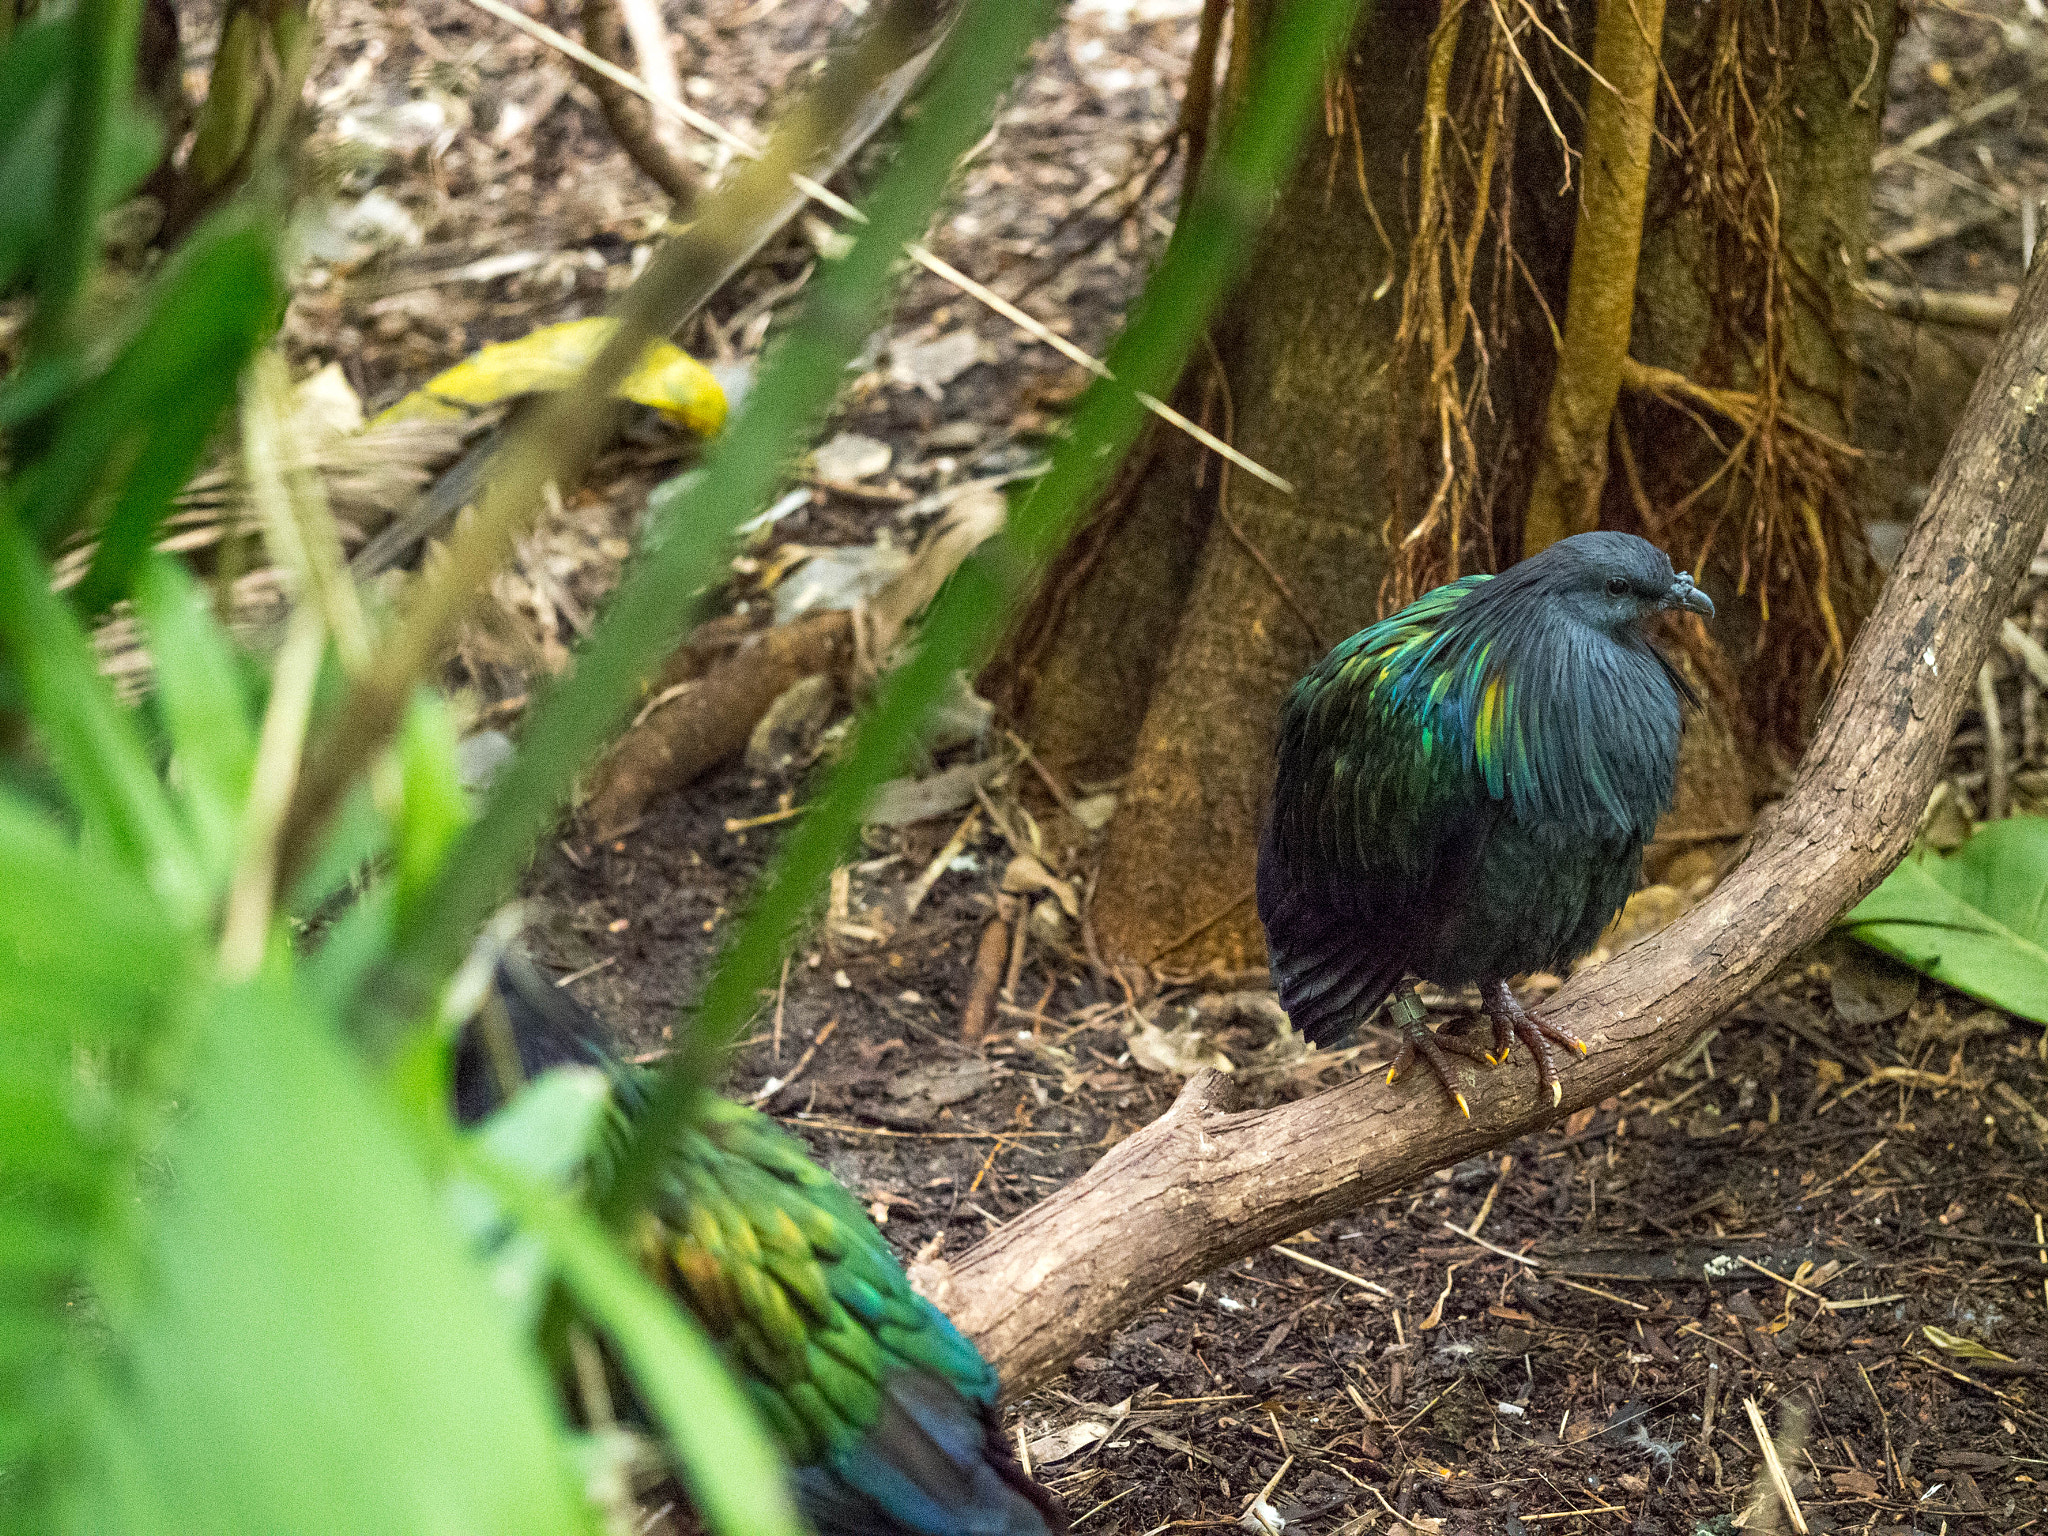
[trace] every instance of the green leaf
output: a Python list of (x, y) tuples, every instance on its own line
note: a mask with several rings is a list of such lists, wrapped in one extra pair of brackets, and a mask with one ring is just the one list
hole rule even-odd
[(1946, 985), (2017, 1016), (2048, 1025), (2048, 817), (2015, 817), (1981, 826), (1958, 850), (1946, 856), (1924, 849), (1910, 855), (1840, 923), (1850, 935)]
[(240, 371), (275, 321), (278, 312), (273, 233), (267, 221), (243, 209), (228, 208), (197, 228), (138, 306), (141, 320), (106, 373), (68, 398), (23, 497), (21, 517), (46, 550), (99, 518), (100, 549), (72, 598), (82, 611), (95, 614), (123, 594), (137, 564), (152, 545), (170, 499), (188, 479), (199, 454), (234, 394)]
[(115, 1281), (128, 1269), (119, 1235), (133, 1223), (135, 1150), (159, 1103), (149, 1062), (165, 1053), (163, 1019), (200, 958), (192, 934), (180, 930), (133, 872), (80, 848), (44, 814), (11, 796), (0, 795), (0, 887), (34, 898), (0, 901), (0, 1168), (0, 1530), (51, 1531), (65, 1489), (81, 1481), (90, 1411), (91, 1358), (102, 1346), (88, 1284)]
[(256, 730), (235, 647), (211, 611), (206, 596), (179, 562), (154, 554), (145, 563), (135, 587), (135, 604), (148, 634), (156, 669), (155, 696), (168, 732), (175, 763), (175, 783), (195, 833), (216, 872), (224, 877), (231, 863), (239, 811), (248, 793), (256, 747)]
[(0, 501), (0, 651), (17, 669), (28, 705), (58, 776), (81, 816), (85, 828), (131, 867), (143, 871), (159, 896), (169, 898), (180, 912), (194, 912), (205, 900), (202, 866), (148, 756), (133, 715), (116, 702), (74, 614), (50, 590), (50, 570)]
[(0, 291), (4, 293), (50, 230), (52, 190), (56, 179), (66, 72), (62, 65), (76, 35), (73, 21), (68, 17), (58, 21), (42, 20), (23, 26), (0, 56)]
[(67, 51), (68, 77), (55, 178), (49, 189), (50, 224), (36, 244), (36, 305), (28, 326), (31, 352), (50, 356), (70, 349), (91, 326), (80, 324), (76, 313), (99, 254), (98, 220), (129, 176), (122, 157), (134, 153), (132, 94), (140, 0), (75, 0), (73, 46)]
[(139, 1485), (116, 1491), (156, 1508), (162, 1531), (315, 1531), (558, 1533), (591, 1529), (590, 1514), (573, 1483), (550, 1384), (462, 1242), (410, 1143), (306, 995), (272, 972), (201, 1003), (200, 1055), (168, 1153), (172, 1186), (160, 1203), (137, 1305), (118, 1323), (125, 1342), (119, 1415), (106, 1448), (110, 1465), (128, 1469)]
[(396, 899), (401, 910), (414, 909), (440, 873), (449, 848), (470, 820), (467, 798), (462, 788), (456, 762), (457, 736), (446, 702), (429, 690), (420, 690), (413, 698), (396, 748), (403, 788), (396, 832)]
[(544, 1245), (577, 1305), (613, 1339), (642, 1398), (665, 1430), (696, 1509), (719, 1536), (805, 1536), (790, 1496), (788, 1473), (753, 1407), (696, 1322), (621, 1253), (607, 1232), (579, 1208), (547, 1192), (472, 1141), (465, 1150), (463, 1166), (485, 1184)]
[[(593, 1067), (562, 1067), (549, 1070), (528, 1084), (473, 1132), (481, 1153), (509, 1171), (545, 1187), (562, 1187), (587, 1166), (601, 1149), (601, 1135), (610, 1118), (610, 1086), (603, 1074)], [(508, 1230), (504, 1205), (471, 1178), (458, 1177), (448, 1191), (457, 1226), (482, 1251), (488, 1252), (492, 1290), (508, 1303), (523, 1329), (531, 1330), (540, 1319), (550, 1273), (545, 1246), (534, 1234), (515, 1227)]]

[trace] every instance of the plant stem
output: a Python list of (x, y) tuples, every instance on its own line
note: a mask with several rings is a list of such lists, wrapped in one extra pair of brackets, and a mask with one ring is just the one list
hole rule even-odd
[(1580, 205), (1571, 265), (1563, 342), (1550, 394), (1537, 471), (1526, 515), (1522, 553), (1525, 558), (1570, 534), (1595, 528), (1608, 466), (1608, 434), (1628, 353), (1654, 124), (1664, 0), (1600, 0), (1592, 66), (1612, 89), (1596, 80), (1589, 87)]

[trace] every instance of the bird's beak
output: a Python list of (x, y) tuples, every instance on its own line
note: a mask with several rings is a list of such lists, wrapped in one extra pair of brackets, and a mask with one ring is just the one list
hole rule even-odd
[(1695, 586), (1689, 574), (1681, 572), (1676, 576), (1668, 593), (1660, 606), (1666, 608), (1681, 608), (1711, 619), (1715, 613), (1714, 605), (1707, 595)]

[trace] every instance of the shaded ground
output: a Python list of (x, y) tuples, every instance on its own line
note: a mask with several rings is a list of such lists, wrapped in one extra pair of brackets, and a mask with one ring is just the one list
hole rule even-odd
[[(1831, 976), (1835, 955), (1808, 957), (1722, 1025), (1688, 1061), (1585, 1116), (1470, 1164), (1183, 1289), (1015, 1410), (1025, 1440), (1085, 1533), (1235, 1524), (1254, 1494), (1309, 1533), (1389, 1528), (1388, 1505), (1444, 1531), (1718, 1531), (1748, 1505), (1762, 1459), (1744, 1402), (1788, 1433), (1785, 1470), (1811, 1530), (2019, 1531), (2043, 1520), (2048, 1444), (2033, 1374), (2048, 1362), (2048, 1251), (2038, 1247), (2048, 1071), (2033, 1032), (1935, 988)], [(1194, 997), (1170, 992), (1140, 1014), (1088, 970), (1078, 927), (1039, 896), (1017, 982), (984, 1049), (958, 1042), (973, 956), (1011, 858), (1031, 849), (1057, 874), (1086, 874), (1091, 836), (1021, 765), (990, 786), (1008, 836), (984, 815), (913, 915), (904, 894), (957, 827), (959, 815), (870, 836), (869, 856), (737, 1056), (730, 1087), (785, 1119), (871, 1208), (904, 1255), (936, 1241), (955, 1253), (1066, 1181), (1167, 1105), (1177, 1084), (1138, 1026), (1175, 1027)], [(559, 64), (456, 0), (390, 10), (344, 0), (333, 9), (317, 79), (325, 120), (435, 103), (446, 143), (377, 153), (334, 128), (325, 165), (346, 199), (382, 189), (412, 215), (420, 244), (319, 268), (293, 304), (286, 335), (302, 364), (338, 359), (373, 409), (485, 341), (596, 310), (632, 273), (662, 213)], [(1050, 41), (933, 238), (939, 252), (1099, 350), (1165, 228), (1172, 177), (1124, 220), (1121, 189), (1169, 127), (1193, 16), (1095, 5)], [(758, 874), (775, 826), (736, 826), (801, 801), (804, 783), (734, 769), (658, 802), (627, 836), (596, 843), (571, 826), (532, 874), (537, 948), (639, 1051), (657, 1051)], [(1929, 8), (1899, 48), (1890, 141), (2018, 84), (2017, 104), (1894, 164), (1879, 180), (1875, 239), (1910, 249), (1874, 273), (1989, 291), (2018, 277), (2019, 201), (2048, 185), (2048, 134), (2030, 117), (2048, 33), (2016, 2), (1994, 19)], [(819, 486), (735, 575), (728, 604), (757, 603), (779, 547), (914, 537), (898, 511), (910, 495), (1028, 458), (1074, 384), (1070, 367), (919, 273), (886, 340), (908, 345), (972, 328), (982, 361), (930, 391), (889, 381), (886, 351), (850, 388), (840, 424), (887, 441), (895, 458), (853, 493)], [(657, 432), (622, 446), (535, 545), (502, 596), (541, 636), (563, 642), (612, 583), (650, 486), (684, 450)], [(757, 120), (845, 17), (830, 0), (667, 7), (692, 100), (727, 121)], [(801, 230), (778, 245), (684, 339), (703, 357), (744, 367), (815, 256)], [(1208, 1002), (1206, 1048), (1223, 1050), (1258, 1092), (1299, 1095), (1377, 1059), (1374, 1048), (1303, 1064), (1257, 1014)], [(478, 704), (515, 721), (526, 672), (551, 653), (507, 654), (479, 636), (465, 654)], [(1958, 740), (1957, 793), (1981, 795), (1983, 731)], [(1943, 1354), (1928, 1326), (2018, 1358), (2005, 1365)], [(476, 262), (512, 255), (524, 270), (478, 278)], [(1427, 1089), (1404, 1084), (1419, 1113), (1441, 1112)], [(1907, 1012), (1876, 1023), (1872, 989)]]

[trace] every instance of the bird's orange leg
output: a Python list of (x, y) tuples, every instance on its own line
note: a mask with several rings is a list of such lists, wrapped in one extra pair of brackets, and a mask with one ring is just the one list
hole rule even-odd
[(1457, 1084), (1456, 1071), (1446, 1052), (1490, 1063), (1492, 1058), (1480, 1047), (1453, 1036), (1439, 1036), (1428, 1027), (1424, 1010), (1412, 987), (1404, 987), (1389, 1000), (1388, 1013), (1402, 1034), (1402, 1043), (1388, 1071), (1386, 1082), (1393, 1083), (1420, 1057), (1463, 1117), (1470, 1119), (1469, 1105)]
[(1521, 1040), (1538, 1062), (1539, 1090), (1547, 1090), (1554, 1106), (1561, 1102), (1562, 1086), (1547, 1040), (1563, 1045), (1584, 1056), (1589, 1048), (1580, 1040), (1539, 1016), (1524, 1010), (1505, 981), (1496, 979), (1481, 983), (1482, 1007), (1492, 1023), (1497, 1061), (1506, 1061), (1511, 1038)]

